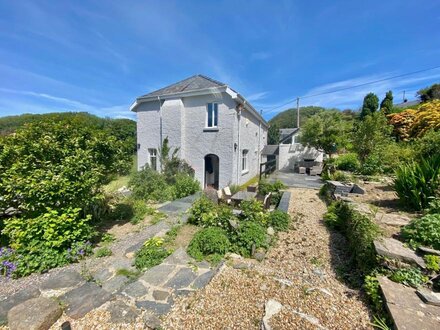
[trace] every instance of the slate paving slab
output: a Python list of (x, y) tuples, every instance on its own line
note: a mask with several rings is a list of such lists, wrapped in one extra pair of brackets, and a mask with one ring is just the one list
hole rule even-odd
[(126, 276), (118, 275), (103, 283), (102, 285), (102, 289), (103, 289), (110, 293), (114, 293), (118, 291), (128, 282), (128, 278)]
[(82, 276), (76, 271), (71, 269), (67, 269), (48, 277), (41, 285), (40, 288), (42, 290), (56, 290), (60, 289), (73, 287), (78, 285), (84, 280)]
[(167, 300), (170, 295), (169, 292), (161, 290), (154, 290), (152, 295), (155, 300), (160, 300), (162, 301)]
[(180, 247), (175, 251), (163, 261), (163, 264), (183, 265), (187, 265), (189, 262), (193, 260), (186, 252), (184, 248)]
[(112, 298), (112, 295), (94, 283), (88, 282), (78, 288), (74, 289), (66, 294), (59, 299), (68, 306), (65, 311), (68, 316), (74, 318), (72, 319), (77, 319), (82, 317), (86, 314), (93, 309), (100, 307), (104, 303)]
[(172, 306), (173, 301), (171, 299), (169, 302), (165, 303), (161, 303), (145, 300), (147, 301), (137, 301), (136, 303), (136, 307), (146, 310), (154, 312), (156, 314), (161, 315), (165, 314), (169, 312)]
[(165, 281), (166, 281), (170, 274), (175, 270), (176, 266), (172, 265), (161, 264), (159, 265), (154, 267), (148, 270), (144, 275), (140, 277), (140, 279), (148, 284), (155, 286), (159, 285)]
[(440, 329), (440, 309), (439, 307), (426, 304), (417, 296), (415, 289), (393, 282), (385, 277), (379, 277), (379, 283), (385, 298), (386, 304), (395, 325), (396, 329), (401, 330), (434, 329)]
[(110, 302), (106, 309), (110, 314), (112, 324), (113, 323), (126, 323), (126, 324), (134, 322), (139, 315), (140, 315), (140, 311), (135, 308), (128, 305), (122, 301), (114, 301)]
[(211, 270), (201, 275), (196, 278), (191, 286), (196, 289), (200, 289), (204, 287), (211, 281), (214, 276), (216, 272), (213, 270)]
[(436, 306), (440, 306), (440, 293), (434, 292), (425, 288), (419, 288), (417, 291), (417, 293), (426, 304), (428, 304)]
[(189, 286), (194, 280), (197, 276), (193, 271), (191, 268), (181, 268), (165, 285), (165, 287), (169, 287), (175, 289), (180, 289)]
[(103, 282), (109, 280), (114, 274), (110, 269), (104, 268), (97, 271), (94, 276), (94, 279), (100, 282)]
[(135, 298), (141, 297), (147, 294), (148, 293), (148, 289), (139, 281), (135, 281), (135, 282), (129, 284), (122, 288), (121, 293), (127, 296)]
[(10, 330), (47, 330), (57, 321), (62, 314), (62, 310), (57, 302), (49, 298), (41, 297), (37, 297), (26, 301), (12, 308), (8, 314), (8, 325)]
[(10, 296), (5, 299), (0, 301), (0, 325), (7, 323), (7, 315), (10, 309), (30, 299), (35, 298), (40, 296), (40, 290), (36, 287), (28, 287)]
[(411, 264), (415, 264), (423, 268), (427, 268), (423, 258), (422, 258), (415, 254), (415, 252), (408, 248), (404, 246), (402, 242), (392, 238), (383, 238), (385, 239), (375, 240), (374, 243), (375, 249), (378, 254), (386, 257), (400, 260)]

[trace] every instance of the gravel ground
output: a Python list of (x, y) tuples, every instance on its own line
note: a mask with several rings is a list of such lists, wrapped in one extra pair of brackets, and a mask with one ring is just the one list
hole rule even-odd
[(322, 221), (322, 216), (326, 209), (325, 205), (318, 197), (316, 191), (305, 189), (292, 189), (292, 207), (290, 212), (295, 220), (293, 229), (286, 233), (281, 233), (277, 242), (262, 263), (247, 260), (241, 261), (249, 264), (251, 268), (242, 270), (232, 268), (232, 261), (225, 264), (224, 268), (207, 287), (191, 296), (178, 300), (172, 310), (167, 316), (163, 325), (165, 329), (259, 329), (264, 312), (265, 303), (270, 299), (275, 299), (283, 305), (282, 311), (271, 318), (270, 323), (273, 329), (371, 329), (368, 309), (357, 291), (351, 289), (338, 280), (334, 269), (344, 261), (344, 253), (340, 248), (344, 243), (343, 237), (328, 232)]

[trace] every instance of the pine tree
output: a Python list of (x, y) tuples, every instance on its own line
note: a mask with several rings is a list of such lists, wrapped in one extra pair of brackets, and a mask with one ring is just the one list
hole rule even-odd
[(373, 93), (370, 93), (365, 96), (363, 103), (362, 110), (361, 108), (360, 118), (363, 119), (368, 115), (370, 115), (376, 112), (379, 106), (379, 100), (377, 96)]
[(392, 113), (393, 105), (393, 95), (391, 90), (387, 92), (385, 97), (382, 101), (380, 105), (381, 112), (382, 110), (385, 115)]

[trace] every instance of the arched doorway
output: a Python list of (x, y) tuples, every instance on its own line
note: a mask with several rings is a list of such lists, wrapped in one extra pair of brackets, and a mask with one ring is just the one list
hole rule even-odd
[(217, 155), (213, 154), (209, 154), (204, 157), (204, 173), (205, 171), (204, 180), (204, 188), (208, 188), (209, 187), (218, 190), (219, 188), (219, 158)]

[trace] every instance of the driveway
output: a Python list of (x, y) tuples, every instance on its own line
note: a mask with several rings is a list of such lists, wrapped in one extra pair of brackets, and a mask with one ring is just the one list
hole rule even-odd
[(290, 172), (286, 172), (276, 171), (270, 175), (267, 179), (269, 182), (273, 182), (278, 179), (283, 182), (286, 186), (291, 187), (299, 188), (320, 189), (324, 183), (319, 176), (310, 176), (306, 174), (301, 174)]

